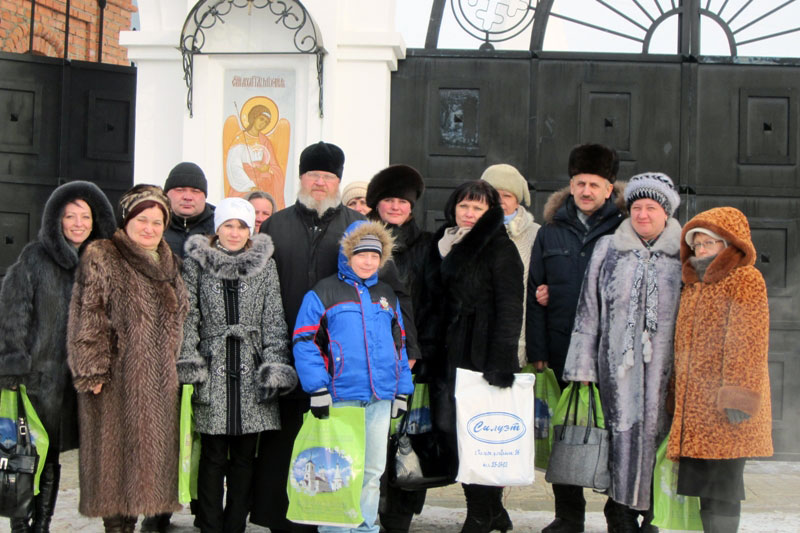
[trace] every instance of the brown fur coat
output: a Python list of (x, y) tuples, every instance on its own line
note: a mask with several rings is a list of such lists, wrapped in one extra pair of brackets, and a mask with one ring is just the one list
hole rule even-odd
[[(73, 290), (68, 325), (68, 360), (78, 394), (81, 445), (80, 452), (80, 512), (86, 516), (148, 515), (177, 510), (178, 415), (179, 391), (176, 363), (182, 335), (182, 326), (188, 307), (186, 290), (180, 275), (179, 262), (164, 241), (160, 242), (158, 264), (142, 249), (134, 244), (121, 229), (111, 239), (97, 241), (89, 245), (82, 257)], [(96, 384), (104, 384), (99, 395), (90, 392)]]
[[(767, 364), (768, 354), (769, 317), (766, 286), (761, 274), (754, 266), (756, 256), (746, 217), (734, 208), (722, 207), (699, 213), (684, 226), (681, 244), (682, 276), (684, 284), (675, 333), (675, 410), (667, 454), (674, 459), (680, 456), (711, 459), (722, 459), (772, 455), (770, 390)], [(701, 282), (689, 259), (692, 253), (685, 240), (686, 232), (697, 227), (709, 229), (727, 240), (729, 245), (718, 254), (708, 267)], [(739, 424), (731, 424), (725, 414), (725, 408), (738, 409), (751, 416)]]

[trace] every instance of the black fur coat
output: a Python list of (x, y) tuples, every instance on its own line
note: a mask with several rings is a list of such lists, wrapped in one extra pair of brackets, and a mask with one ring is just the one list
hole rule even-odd
[(0, 389), (24, 384), (34, 407), (51, 439), (51, 446), (60, 445), (61, 450), (73, 449), (78, 446), (76, 401), (67, 362), (66, 345), (66, 329), (69, 305), (75, 270), (79, 261), (79, 252), (64, 238), (61, 221), (65, 205), (76, 199), (83, 199), (91, 207), (93, 223), (92, 233), (83, 246), (96, 238), (107, 238), (114, 232), (115, 224), (112, 207), (103, 192), (94, 184), (83, 181), (73, 181), (59, 187), (52, 193), (45, 207), (38, 237), (24, 248), (16, 262), (8, 269), (0, 291)]
[(503, 221), (503, 210), (499, 207), (491, 209), (478, 220), (473, 229), (442, 258), (437, 245), (446, 228), (442, 227), (434, 235), (428, 252), (424, 275), (426, 299), (420, 309), (419, 332), (426, 378), (443, 384), (452, 396), (456, 367), (480, 372), (508, 374), (519, 370), (518, 344), (522, 323), (523, 291), (523, 265), (516, 247), (508, 236)]

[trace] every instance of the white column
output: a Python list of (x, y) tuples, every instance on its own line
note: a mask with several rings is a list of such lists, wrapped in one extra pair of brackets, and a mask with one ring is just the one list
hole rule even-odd
[(397, 69), (398, 60), (405, 58), (405, 45), (401, 35), (394, 29), (395, 11), (395, 1), (376, 2), (369, 0), (340, 0), (339, 16), (332, 69), (332, 127), (333, 137), (338, 140), (346, 155), (344, 182), (369, 179), (389, 163), (389, 147), (391, 84), (391, 72)]
[(182, 58), (179, 49), (179, 42), (183, 23), (190, 7), (195, 2), (172, 0), (138, 0), (138, 6), (142, 30), (120, 32), (120, 43), (128, 49), (128, 57), (137, 66), (137, 84), (135, 130), (134, 183), (149, 183), (163, 185), (169, 171), (174, 165), (183, 160), (183, 118), (186, 111), (186, 101), (187, 89), (183, 79)]

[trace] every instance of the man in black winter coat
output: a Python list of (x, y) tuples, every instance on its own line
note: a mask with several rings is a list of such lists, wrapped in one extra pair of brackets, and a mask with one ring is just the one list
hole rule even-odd
[[(299, 159), (300, 189), (295, 204), (277, 212), (261, 224), (260, 232), (271, 236), (275, 249), (273, 254), (280, 280), (282, 301), (288, 328), (287, 333), (291, 339), (300, 306), (304, 296), (318, 281), (338, 271), (339, 242), (345, 230), (353, 221), (366, 219), (363, 215), (342, 205), (339, 187), (343, 171), (344, 155), (339, 146), (322, 142), (305, 147)], [(253, 480), (253, 493), (250, 522), (270, 528), (271, 533), (316, 531), (316, 527), (294, 524), (286, 519), (288, 500), (286, 489), (292, 445), (302, 423), (303, 413), (309, 409), (309, 397), (298, 387), (294, 392), (280, 398), (281, 431), (262, 433)], [(380, 271), (379, 278), (391, 285), (398, 295), (406, 329), (406, 340), (409, 357), (418, 352), (410, 299), (399, 278), (394, 264), (390, 262)]]
[[(575, 147), (570, 154), (568, 170), (570, 178), (569, 186), (552, 194), (545, 205), (544, 214), (545, 225), (540, 228), (534, 243), (531, 255), (526, 318), (527, 358), (539, 370), (548, 366), (552, 368), (563, 390), (566, 385), (561, 379), (569, 345), (579, 295), (585, 271), (596, 243), (600, 237), (613, 233), (623, 219), (624, 202), (621, 188), (614, 185), (619, 164), (617, 155), (614, 150), (598, 144), (586, 144)], [(545, 533), (571, 533), (584, 531), (585, 503), (582, 487), (563, 485), (553, 485), (555, 500), (555, 520), (541, 531)]]
[(182, 162), (175, 166), (170, 172), (164, 186), (164, 191), (170, 201), (170, 207), (172, 214), (168, 227), (164, 230), (164, 238), (174, 253), (183, 259), (184, 253), (184, 245), (189, 236), (197, 234), (210, 235), (215, 234), (214, 223), (214, 206), (206, 202), (207, 192), (207, 180), (201, 168), (193, 162)]

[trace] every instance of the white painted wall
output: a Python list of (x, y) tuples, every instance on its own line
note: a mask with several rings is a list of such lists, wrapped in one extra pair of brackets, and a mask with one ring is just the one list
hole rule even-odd
[(294, 161), (289, 161), (286, 181), (290, 184), (287, 204), (293, 201), (297, 183), (297, 157), (305, 146), (323, 140), (342, 146), (346, 156), (343, 186), (352, 181), (369, 178), (389, 163), (389, 132), (391, 73), (405, 54), (403, 39), (395, 30), (396, 0), (305, 0), (303, 4), (317, 24), (326, 53), (323, 74), (324, 117), (320, 119), (318, 107), (318, 88), (315, 57), (308, 55), (217, 55), (195, 56), (193, 87), (193, 118), (189, 117), (181, 56), (178, 47), (183, 24), (194, 2), (181, 0), (138, 0), (141, 31), (120, 33), (120, 40), (138, 69), (137, 88), (134, 182), (163, 184), (170, 169), (180, 161), (194, 161), (203, 168), (209, 181), (209, 202), (218, 202), (223, 195), (221, 135), (224, 118), (223, 101), (223, 76), (227, 69), (277, 68), (295, 70), (297, 83), (296, 98), (297, 110), (293, 126)]

